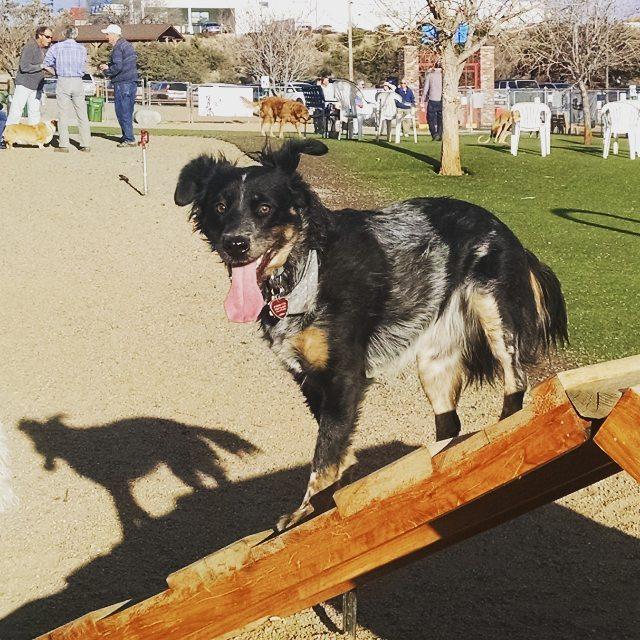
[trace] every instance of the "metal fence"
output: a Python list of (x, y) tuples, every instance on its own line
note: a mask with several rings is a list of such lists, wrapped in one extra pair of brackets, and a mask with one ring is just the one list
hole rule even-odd
[[(219, 118), (198, 115), (198, 88), (203, 85), (188, 83), (171, 83), (172, 86), (179, 86), (180, 90), (167, 91), (159, 87), (162, 83), (145, 80), (139, 81), (136, 102), (141, 105), (151, 107), (159, 111), (164, 121), (191, 123), (202, 122), (215, 122)], [(496, 89), (494, 93), (494, 109), (508, 109), (518, 102), (531, 102), (537, 99), (549, 106), (553, 115), (563, 115), (569, 132), (574, 127), (582, 127), (584, 120), (584, 112), (582, 96), (576, 86), (568, 89)], [(479, 125), (486, 98), (483, 92), (472, 88), (460, 87), (461, 98), (460, 121), (463, 128), (476, 129)], [(599, 126), (601, 108), (605, 103), (626, 99), (637, 100), (639, 96), (627, 89), (588, 90), (592, 126)], [(96, 95), (104, 97), (107, 103), (113, 103), (113, 89), (108, 85), (108, 81), (96, 79)], [(246, 117), (239, 116), (238, 118), (226, 118), (227, 121), (246, 121)]]

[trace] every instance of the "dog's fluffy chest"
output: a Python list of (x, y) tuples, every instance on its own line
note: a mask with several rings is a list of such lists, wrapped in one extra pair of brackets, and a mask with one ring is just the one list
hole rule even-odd
[(295, 373), (302, 373), (302, 359), (299, 352), (295, 349), (295, 338), (301, 333), (303, 326), (303, 316), (288, 316), (272, 325), (268, 325), (263, 323), (262, 327), (265, 337), (268, 341), (272, 350), (284, 365), (291, 371)]

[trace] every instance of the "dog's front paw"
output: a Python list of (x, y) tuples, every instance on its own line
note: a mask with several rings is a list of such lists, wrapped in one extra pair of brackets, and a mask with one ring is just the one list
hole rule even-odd
[(302, 520), (314, 512), (314, 508), (310, 503), (303, 504), (293, 513), (283, 515), (278, 521), (276, 525), (277, 532), (281, 532), (296, 525)]

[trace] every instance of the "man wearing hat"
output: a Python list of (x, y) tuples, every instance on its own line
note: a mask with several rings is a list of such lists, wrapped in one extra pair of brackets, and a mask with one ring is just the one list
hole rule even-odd
[(111, 57), (108, 65), (103, 63), (99, 67), (106, 77), (110, 78), (114, 91), (115, 112), (122, 131), (122, 140), (118, 143), (118, 147), (137, 147), (133, 131), (133, 114), (136, 96), (138, 75), (136, 64), (137, 60), (137, 55), (133, 45), (122, 37), (122, 30), (120, 26), (115, 24), (110, 24), (101, 32), (107, 35), (108, 42), (112, 45)]

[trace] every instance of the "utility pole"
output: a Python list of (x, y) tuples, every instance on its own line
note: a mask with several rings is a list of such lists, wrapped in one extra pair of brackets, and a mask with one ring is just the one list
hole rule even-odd
[(348, 16), (348, 54), (349, 76), (349, 80), (353, 82), (354, 80), (353, 57), (353, 45), (352, 22), (352, 14), (351, 12), (352, 0), (347, 0)]

